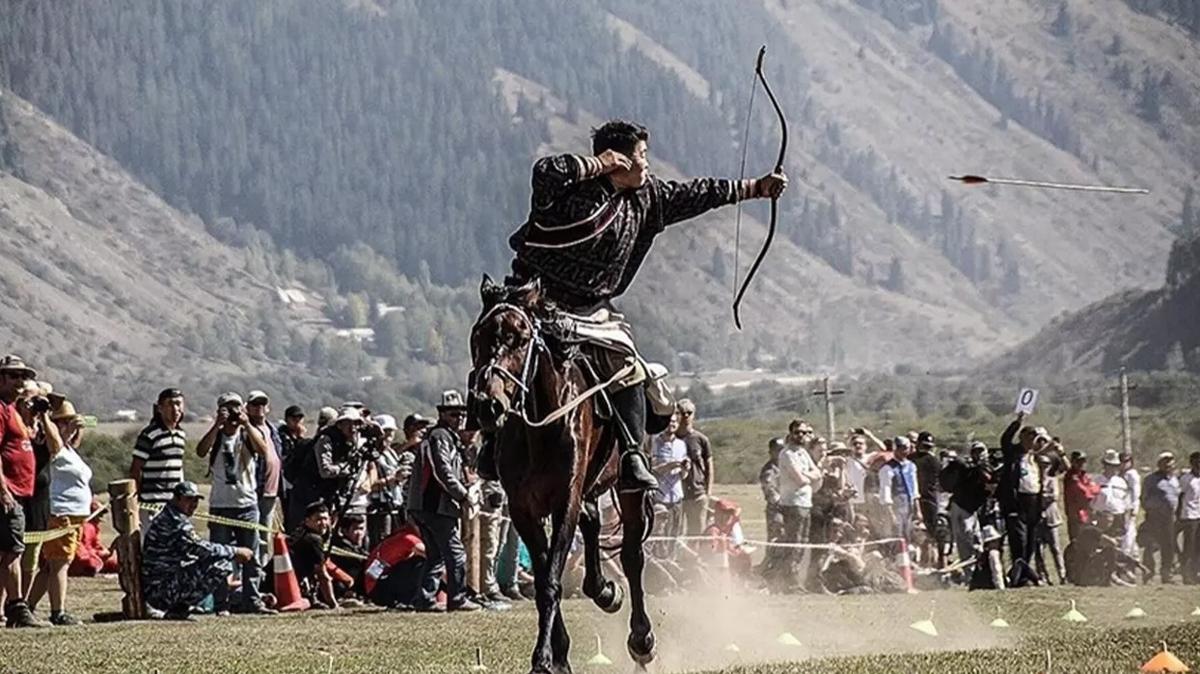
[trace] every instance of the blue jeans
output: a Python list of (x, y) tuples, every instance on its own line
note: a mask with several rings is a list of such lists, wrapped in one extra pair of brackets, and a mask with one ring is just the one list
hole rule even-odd
[(465, 549), (460, 538), (460, 518), (419, 511), (410, 511), (410, 515), (417, 525), (426, 548), (425, 562), (422, 568), (420, 587), (413, 603), (417, 607), (431, 606), (435, 603), (439, 581), (444, 569), (447, 577), (447, 605), (452, 608), (466, 600), (465, 572), (466, 562)]
[[(266, 569), (271, 565), (273, 550), (272, 534), (265, 531), (261, 531), (257, 533), (259, 540), (259, 545), (257, 557), (261, 569)], [(273, 516), (279, 500), (277, 497), (259, 497), (258, 506), (258, 524), (265, 527), (271, 527), (273, 522)]]
[[(211, 542), (245, 547), (254, 552), (249, 562), (241, 563), (241, 588), (240, 607), (250, 608), (262, 602), (258, 587), (261, 571), (257, 555), (259, 540), (257, 531), (250, 528), (243, 528), (211, 523), (209, 527)], [(242, 508), (211, 508), (210, 513), (215, 516), (258, 525), (258, 509), (255, 505)], [(222, 584), (214, 592), (214, 611), (230, 610), (229, 586)]]

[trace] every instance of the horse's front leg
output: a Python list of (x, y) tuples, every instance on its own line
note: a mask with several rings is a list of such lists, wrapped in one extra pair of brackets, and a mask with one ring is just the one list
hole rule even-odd
[(557, 604), (549, 599), (552, 597), (549, 541), (540, 519), (532, 514), (518, 501), (510, 503), (510, 517), (530, 555), (535, 581), (535, 601), (538, 612), (538, 635), (531, 658), (531, 667), (530, 674), (554, 674), (551, 641), (551, 636)]
[(621, 553), (621, 561), (628, 582), (631, 605), (630, 632), (627, 642), (628, 651), (639, 667), (643, 667), (654, 659), (656, 652), (656, 642), (651, 623), (645, 609), (643, 581), (645, 558), (643, 547), (643, 537), (652, 524), (652, 511), (647, 508), (649, 495), (644, 493), (624, 493), (620, 495), (623, 534)]
[(553, 619), (551, 637), (552, 657), (556, 674), (570, 674), (572, 670), (569, 661), (570, 639), (563, 620), (561, 603), (562, 597), (561, 579), (580, 518), (580, 507), (581, 494), (575, 493), (568, 497), (568, 503), (553, 517), (549, 551), (550, 578), (553, 582)]

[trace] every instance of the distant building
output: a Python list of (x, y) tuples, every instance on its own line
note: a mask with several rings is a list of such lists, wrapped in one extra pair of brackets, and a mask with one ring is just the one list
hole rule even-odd
[(307, 303), (307, 298), (302, 290), (295, 288), (289, 288), (287, 289), (275, 287), (277, 297), (281, 303), (286, 306), (299, 305), (303, 305)]
[(113, 417), (115, 421), (133, 422), (138, 420), (139, 416), (137, 410), (127, 409), (118, 410), (114, 413)]
[(336, 336), (354, 341), (361, 344), (373, 344), (376, 332), (371, 328), (351, 328), (349, 329), (339, 329), (335, 331)]

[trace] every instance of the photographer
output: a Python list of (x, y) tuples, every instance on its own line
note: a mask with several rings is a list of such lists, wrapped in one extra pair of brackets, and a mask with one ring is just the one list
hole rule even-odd
[[(210, 513), (215, 516), (254, 525), (259, 523), (259, 504), (256, 466), (272, 450), (260, 431), (251, 423), (240, 394), (229, 392), (219, 396), (213, 424), (197, 444), (197, 456), (209, 458), (209, 472), (213, 479), (210, 497)], [(218, 586), (214, 593), (214, 610), (218, 615), (227, 614), (231, 609), (246, 613), (275, 613), (263, 604), (258, 587), (261, 570), (257, 554), (259, 539), (256, 529), (230, 526), (213, 522), (209, 527), (211, 541), (216, 544), (227, 545), (235, 544), (254, 552), (249, 560), (240, 561), (242, 583), (240, 601), (235, 605), (230, 602), (228, 586)]]
[[(35, 618), (23, 599), (20, 559), (25, 549), (23, 539), (25, 531), (25, 504), (34, 494), (36, 464), (29, 431), (18, 408), (18, 395), (36, 375), (18, 356), (10, 355), (0, 359), (0, 595), (5, 595), (4, 613), (9, 627), (32, 627), (43, 626)], [(41, 414), (49, 409), (48, 403)]]
[(411, 471), (411, 465), (405, 465), (393, 444), (398, 427), (394, 416), (384, 414), (376, 416), (375, 421), (381, 432), (378, 451), (374, 461), (375, 479), (372, 483), (366, 519), (369, 543), (368, 548), (372, 548), (399, 528), (402, 523), (400, 509), (403, 503), (402, 489)]

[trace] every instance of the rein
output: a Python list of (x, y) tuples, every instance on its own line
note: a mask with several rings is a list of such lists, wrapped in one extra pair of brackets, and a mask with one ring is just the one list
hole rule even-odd
[(541, 336), (540, 322), (530, 317), (524, 307), (506, 302), (500, 302), (495, 305), (478, 320), (476, 327), (502, 310), (516, 312), (526, 324), (533, 336), (527, 346), (520, 377), (498, 365), (496, 356), (485, 365), (472, 373), (472, 379), (478, 381), (479, 376), (488, 377), (494, 374), (514, 384), (518, 390), (509, 412), (516, 414), (528, 427), (539, 428), (547, 426), (559, 420), (599, 393), (618, 381), (627, 377), (635, 371), (635, 364), (628, 363), (606, 380), (587, 389), (539, 420), (531, 420), (525, 408), (525, 403), (531, 391), (531, 378), (536, 370), (537, 355), (544, 352), (549, 356), (549, 350)]

